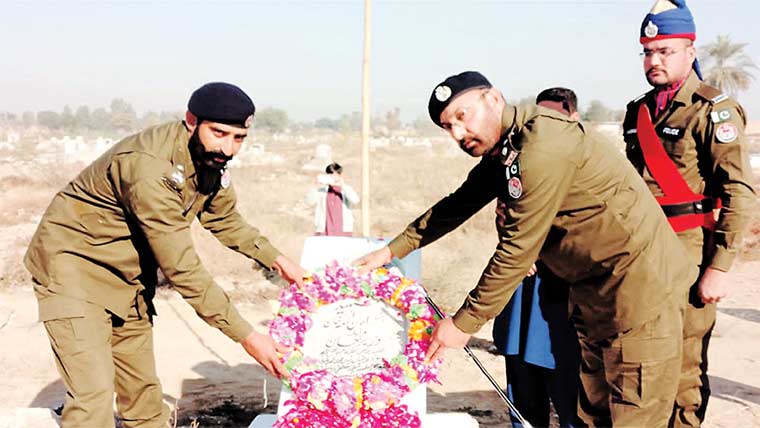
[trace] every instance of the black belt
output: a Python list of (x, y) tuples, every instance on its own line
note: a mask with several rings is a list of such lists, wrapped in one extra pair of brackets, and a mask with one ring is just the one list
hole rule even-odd
[(707, 213), (713, 210), (713, 200), (707, 198), (700, 201), (683, 203), (681, 204), (675, 204), (663, 205), (661, 206), (666, 217), (672, 217), (686, 215)]

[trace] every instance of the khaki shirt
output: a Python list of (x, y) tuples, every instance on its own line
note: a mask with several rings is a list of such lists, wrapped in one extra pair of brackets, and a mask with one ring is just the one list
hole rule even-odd
[[(724, 95), (718, 90), (700, 81), (693, 70), (668, 107), (652, 122), (664, 148), (691, 190), (698, 194), (720, 199), (723, 205), (714, 231), (712, 248), (707, 248), (710, 259), (702, 261), (704, 236), (702, 227), (679, 232), (679, 236), (690, 251), (693, 260), (698, 264), (707, 266), (723, 271), (729, 270), (736, 255), (755, 202), (752, 173), (744, 130), (746, 121), (744, 111), (736, 101)], [(654, 115), (654, 91), (650, 91), (628, 104), (624, 125), (627, 157), (645, 181), (651, 192), (656, 196), (663, 196), (662, 191), (646, 166), (638, 139), (637, 128), (638, 109), (641, 103), (647, 103), (650, 110)], [(732, 139), (730, 134), (719, 137), (716, 132), (722, 125), (727, 130), (736, 129), (736, 135)]]
[(523, 194), (515, 199), (508, 193), (507, 168), (498, 158), (486, 157), (473, 168), (460, 188), (436, 204), (413, 222), (389, 244), (393, 256), (402, 257), (411, 251), (432, 242), (455, 228), (496, 197), (506, 205), (506, 218), (498, 229), (499, 243), (480, 279), (454, 317), (455, 324), (464, 332), (473, 333), (501, 311), (534, 262), (539, 258), (557, 275), (571, 284), (570, 300), (579, 306), (590, 337), (605, 338), (642, 324), (656, 317), (673, 293), (682, 296), (697, 276), (697, 268), (689, 262), (685, 251), (654, 199), (636, 172), (611, 142), (584, 129), (583, 125), (553, 111), (535, 106), (523, 108), (506, 106), (502, 120), (504, 134), (513, 133), (512, 137), (503, 143), (507, 149), (503, 154), (519, 150), (517, 161)]
[[(37, 282), (57, 295), (101, 305), (119, 317), (125, 318), (138, 293), (147, 288), (151, 297), (157, 280), (158, 267), (174, 287), (205, 321), (236, 341), (244, 339), (252, 330), (251, 325), (240, 316), (226, 295), (203, 266), (193, 246), (190, 225), (195, 218), (224, 245), (270, 268), (279, 253), (257, 229), (247, 224), (236, 209), (236, 197), (233, 187), (221, 188), (213, 199), (196, 191), (195, 170), (188, 148), (189, 135), (182, 121), (151, 128), (122, 140), (84, 170), (55, 196), (43, 217), (26, 253), (25, 264)], [(78, 315), (82, 305), (62, 305), (59, 300), (42, 298), (39, 303), (41, 320)]]

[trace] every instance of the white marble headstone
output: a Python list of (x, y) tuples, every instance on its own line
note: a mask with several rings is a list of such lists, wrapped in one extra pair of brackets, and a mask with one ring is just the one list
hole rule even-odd
[[(369, 305), (362, 307), (353, 300), (346, 300), (320, 307), (312, 316), (313, 325), (306, 334), (303, 349), (305, 356), (319, 359), (321, 363), (320, 368), (327, 368), (338, 374), (347, 376), (369, 372), (381, 366), (383, 358), (390, 359), (402, 353), (407, 339), (408, 321), (395, 309), (381, 301), (371, 301)], [(346, 237), (331, 237), (319, 236), (306, 239), (300, 263), (305, 269), (318, 269), (334, 261), (346, 264), (388, 243), (377, 239)], [(426, 390), (424, 386), (415, 389), (401, 401), (422, 417), (426, 412)], [(290, 391), (284, 388), (281, 392), (277, 415), (285, 414), (289, 408), (283, 403), (292, 397)], [(417, 278), (419, 274), (419, 255), (417, 255), (416, 264), (412, 269)]]
[[(360, 306), (350, 299), (321, 307), (312, 314), (313, 325), (306, 334), (303, 350), (305, 355), (320, 359), (320, 366), (339, 374), (349, 376), (364, 373), (382, 367), (382, 358), (391, 359), (402, 352), (407, 340), (408, 321), (393, 308), (383, 302), (373, 301), (367, 306)], [(378, 239), (318, 236), (306, 239), (300, 263), (305, 269), (318, 269), (331, 262), (348, 263), (388, 243)], [(407, 405), (410, 411), (416, 412), (422, 420), (424, 428), (477, 428), (477, 422), (468, 415), (460, 413), (427, 414), (425, 385), (414, 389), (402, 399), (402, 403)], [(414, 252), (401, 261), (393, 260), (405, 276), (416, 280), (420, 280), (420, 253)], [(277, 416), (261, 414), (253, 421), (248, 428), (271, 428)], [(293, 396), (288, 389), (282, 388), (277, 415), (284, 415), (290, 408), (283, 404)]]
[(322, 306), (311, 315), (313, 325), (306, 334), (303, 349), (304, 355), (317, 359), (317, 368), (326, 369), (339, 376), (354, 376), (384, 368), (383, 360), (389, 360), (402, 353), (407, 340), (408, 321), (395, 309), (380, 301), (371, 301), (365, 306), (354, 300), (344, 300), (328, 305)]

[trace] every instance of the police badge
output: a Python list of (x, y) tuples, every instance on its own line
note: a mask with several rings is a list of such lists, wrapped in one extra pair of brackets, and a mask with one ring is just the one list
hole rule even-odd
[(231, 184), (231, 175), (228, 169), (226, 167), (222, 172), (221, 181), (220, 183), (222, 188), (227, 189)]
[(649, 22), (645, 28), (644, 31), (645, 36), (649, 38), (653, 38), (657, 36), (659, 31), (659, 29), (657, 25), (656, 25), (651, 21), (649, 21)]
[(519, 177), (511, 177), (508, 181), (508, 193), (512, 198), (517, 199), (521, 197), (523, 192), (523, 189), (521, 181)]
[(435, 88), (435, 95), (436, 99), (440, 102), (444, 102), (447, 101), (452, 94), (452, 92), (451, 88), (445, 85), (439, 85), (439, 86)]

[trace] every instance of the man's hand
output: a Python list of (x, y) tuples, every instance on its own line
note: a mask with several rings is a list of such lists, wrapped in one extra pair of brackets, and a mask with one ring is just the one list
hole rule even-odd
[(248, 354), (252, 356), (262, 367), (278, 378), (289, 378), (290, 375), (282, 363), (279, 358), (278, 352), (283, 354), (289, 351), (289, 348), (283, 346), (277, 343), (269, 336), (253, 331), (250, 335), (243, 340), (241, 344)]
[(303, 279), (305, 271), (302, 267), (283, 255), (279, 255), (272, 266), (272, 269), (276, 271), (280, 276), (289, 282), (296, 283), (299, 287), (303, 287)]
[(728, 277), (727, 273), (713, 268), (708, 267), (703, 274), (699, 284), (699, 288), (698, 292), (702, 302), (706, 304), (718, 302), (728, 294)]
[(434, 329), (430, 346), (425, 356), (425, 362), (427, 363), (443, 357), (443, 351), (447, 348), (464, 348), (470, 339), (471, 335), (463, 332), (454, 324), (452, 318), (445, 318), (438, 323)]
[(365, 273), (391, 262), (393, 256), (388, 246), (384, 246), (384, 247), (368, 254), (352, 262), (352, 265), (358, 268), (360, 273)]

